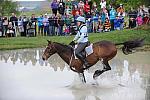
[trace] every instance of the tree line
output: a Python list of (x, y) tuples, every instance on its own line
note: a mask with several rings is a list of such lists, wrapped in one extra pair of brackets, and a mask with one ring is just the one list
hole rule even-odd
[(9, 16), (12, 12), (17, 13), (19, 13), (18, 9), (18, 5), (17, 2), (15, 2), (11, 0), (0, 0), (0, 16), (5, 16), (3, 15)]

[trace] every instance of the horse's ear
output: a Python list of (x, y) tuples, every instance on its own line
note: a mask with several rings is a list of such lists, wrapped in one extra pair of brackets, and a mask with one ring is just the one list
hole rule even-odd
[(51, 41), (47, 40), (49, 45), (50, 43), (51, 45)]

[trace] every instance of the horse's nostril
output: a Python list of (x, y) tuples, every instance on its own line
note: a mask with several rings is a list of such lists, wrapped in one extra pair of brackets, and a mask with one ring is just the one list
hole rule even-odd
[(44, 59), (46, 58), (42, 57), (43, 60), (46, 60)]

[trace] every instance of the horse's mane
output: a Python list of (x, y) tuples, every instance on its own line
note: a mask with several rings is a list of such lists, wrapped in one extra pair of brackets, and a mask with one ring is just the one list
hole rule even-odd
[(54, 44), (56, 44), (59, 48), (59, 52), (73, 52), (74, 49), (69, 45), (67, 45), (63, 43), (54, 42)]

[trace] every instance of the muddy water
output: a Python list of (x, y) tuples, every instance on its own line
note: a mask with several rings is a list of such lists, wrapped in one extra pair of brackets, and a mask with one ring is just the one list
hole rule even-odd
[(47, 62), (42, 62), (41, 57), (43, 50), (41, 49), (25, 49), (23, 50), (0, 51), (0, 100), (150, 100), (150, 52), (138, 52), (128, 56), (124, 55), (119, 51), (117, 55), (114, 59), (110, 61), (110, 63), (112, 70), (103, 74), (98, 78), (97, 83), (99, 84), (94, 85), (96, 82), (92, 78), (93, 72), (97, 69), (102, 69), (102, 66), (100, 62), (87, 71), (85, 72), (87, 84), (82, 84), (77, 74), (71, 71), (66, 63), (64, 63), (62, 59), (57, 55), (53, 55)]

